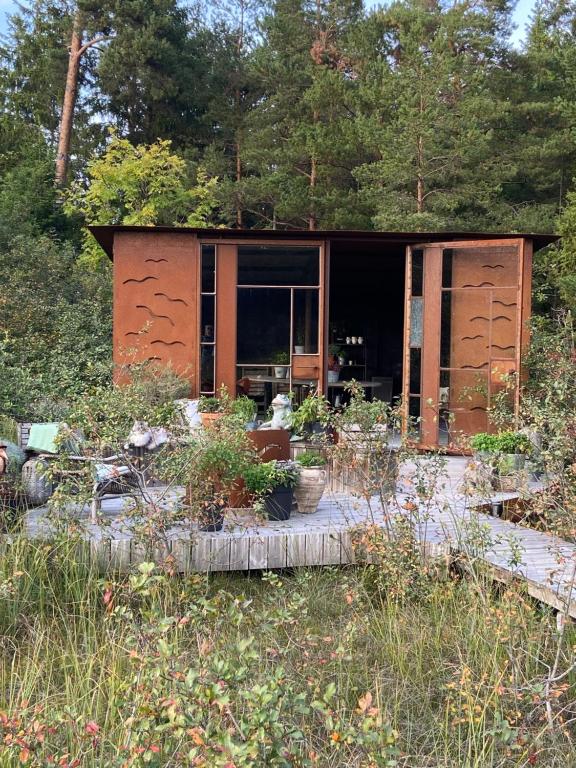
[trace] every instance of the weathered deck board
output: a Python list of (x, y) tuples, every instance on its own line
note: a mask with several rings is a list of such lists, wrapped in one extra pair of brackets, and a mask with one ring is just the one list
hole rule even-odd
[[(130, 523), (122, 518), (123, 500), (116, 497), (103, 500), (102, 525), (90, 525), (87, 510), (76, 510), (84, 525), (90, 554), (102, 570), (110, 569), (124, 571), (151, 555), (160, 561), (170, 554), (174, 568), (179, 571), (227, 571), (265, 569), (316, 565), (342, 565), (356, 563), (356, 556), (352, 542), (352, 531), (356, 526), (370, 524), (385, 526), (385, 511), (376, 503), (369, 505), (357, 498), (341, 493), (326, 493), (314, 515), (293, 514), (288, 521), (264, 521), (251, 511), (229, 510), (222, 532), (201, 534), (190, 523), (174, 525), (167, 533), (167, 544), (150, 551), (135, 539)], [(526, 528), (487, 514), (500, 503), (516, 498), (518, 494), (497, 492), (489, 497), (468, 498), (459, 492), (466, 459), (451, 459), (433, 502), (413, 516), (414, 530), (426, 554), (437, 559), (463, 555), (472, 560), (479, 560), (490, 568), (494, 579), (505, 581), (516, 578), (523, 581), (529, 594), (555, 608), (565, 609), (576, 618), (576, 591), (574, 587), (576, 564), (576, 546), (550, 535)], [(51, 529), (44, 509), (30, 511), (27, 519), (26, 534), (31, 537), (49, 537)], [(407, 514), (403, 504), (410, 497), (411, 466), (402, 466), (396, 500), (387, 512)], [(174, 491), (161, 502), (170, 505), (174, 500)]]

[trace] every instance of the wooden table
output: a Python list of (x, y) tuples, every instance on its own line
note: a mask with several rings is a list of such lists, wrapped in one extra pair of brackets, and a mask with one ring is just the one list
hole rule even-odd
[[(382, 385), (382, 381), (370, 381), (354, 380), (354, 383), (366, 389), (378, 387)], [(328, 388), (344, 388), (349, 385), (352, 384), (352, 380), (348, 381), (340, 381), (332, 383), (329, 382), (327, 385)]]

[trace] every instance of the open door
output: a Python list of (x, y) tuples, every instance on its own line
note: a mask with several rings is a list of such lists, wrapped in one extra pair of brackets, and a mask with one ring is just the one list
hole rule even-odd
[(405, 348), (403, 385), (406, 414), (419, 419), (418, 432), (422, 446), (434, 447), (444, 445), (458, 448), (465, 436), (489, 429), (488, 412), (494, 396), (510, 382), (516, 382), (511, 391), (511, 408), (516, 415), (518, 408), (518, 380), (522, 351), (527, 339), (527, 323), (530, 313), (531, 249), (522, 238), (425, 244), (408, 247), (406, 270)]

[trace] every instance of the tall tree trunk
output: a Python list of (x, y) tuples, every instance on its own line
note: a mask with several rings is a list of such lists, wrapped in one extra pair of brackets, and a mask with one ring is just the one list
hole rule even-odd
[[(312, 155), (311, 162), (310, 182), (309, 187), (311, 196), (314, 196), (317, 178), (317, 159)], [(317, 219), (315, 211), (315, 205), (312, 199), (310, 203), (309, 223), (308, 230), (316, 230), (317, 226)]]
[(418, 145), (417, 154), (418, 158), (417, 163), (417, 212), (421, 215), (424, 211), (424, 197), (425, 193), (423, 173), (423, 140), (420, 135), (418, 138)]
[(62, 110), (55, 173), (55, 184), (62, 187), (66, 182), (69, 164), (71, 138), (74, 115), (77, 97), (79, 72), (82, 44), (82, 32), (79, 15), (75, 14), (71, 37), (67, 75)]
[[(420, 132), (417, 139), (417, 210), (418, 214), (422, 214), (424, 211), (424, 201), (425, 193), (423, 172), (424, 166), (424, 146), (422, 134)], [(421, 92), (419, 106), (420, 120), (422, 123), (424, 110), (424, 100)]]
[(241, 145), (239, 138), (237, 138), (236, 147), (236, 182), (237, 186), (236, 203), (236, 223), (241, 229), (243, 222), (243, 213), (241, 205), (240, 188), (239, 186), (242, 179)]

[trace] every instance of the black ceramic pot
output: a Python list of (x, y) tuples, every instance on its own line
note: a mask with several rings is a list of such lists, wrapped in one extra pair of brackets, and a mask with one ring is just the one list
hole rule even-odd
[(205, 507), (198, 516), (198, 530), (204, 532), (217, 532), (223, 529), (225, 506), (213, 504)]
[(264, 499), (264, 506), (269, 520), (286, 520), (290, 517), (294, 493), (294, 487), (278, 486)]

